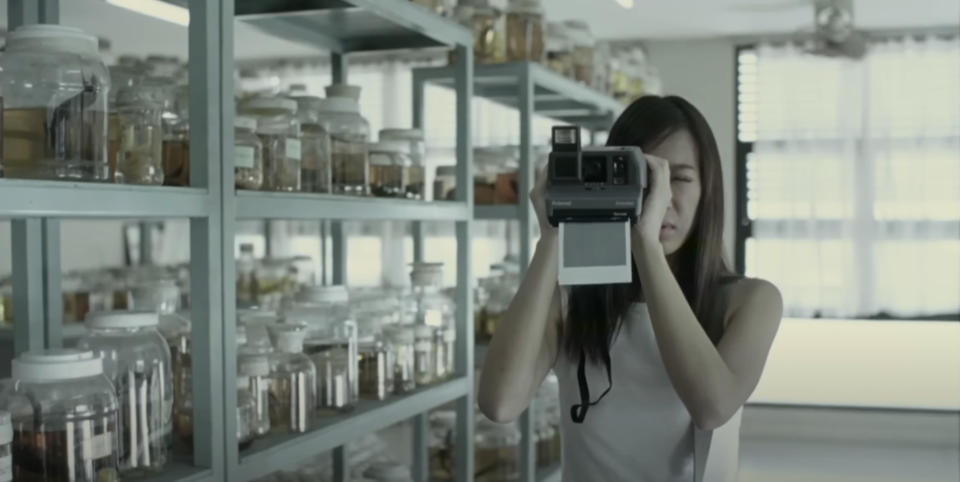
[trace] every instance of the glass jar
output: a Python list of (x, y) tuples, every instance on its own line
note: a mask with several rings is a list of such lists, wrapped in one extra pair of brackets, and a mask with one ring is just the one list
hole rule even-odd
[(318, 351), (325, 351), (324, 345), (334, 346), (343, 351), (346, 365), (348, 380), (347, 406), (352, 407), (359, 395), (357, 357), (357, 326), (354, 320), (346, 287), (341, 285), (325, 286), (306, 285), (302, 287), (295, 298), (296, 301), (286, 308), (283, 315), (286, 321), (304, 324), (307, 330), (307, 339), (310, 343), (305, 352), (313, 359)]
[(312, 416), (316, 403), (315, 399), (316, 389), (316, 369), (310, 358), (302, 352), (306, 332), (305, 327), (295, 324), (284, 323), (269, 326), (269, 332), (274, 351), (269, 357), (270, 364), (269, 387), (270, 393), (271, 429), (275, 432), (292, 432), (301, 433), (308, 430), (312, 422)]
[(394, 354), (393, 378), (394, 380), (393, 393), (400, 395), (416, 389), (414, 352), (415, 336), (414, 327), (407, 325), (392, 325), (384, 329), (385, 338), (391, 350)]
[(166, 314), (179, 312), (181, 305), (181, 296), (180, 289), (175, 280), (158, 280), (149, 282), (142, 282), (130, 288), (130, 298), (133, 304), (127, 308), (142, 311), (149, 311)]
[(163, 157), (164, 185), (173, 186), (190, 186), (189, 119), (189, 90), (187, 85), (176, 85), (176, 81), (170, 77), (146, 79), (148, 83), (159, 83), (158, 88), (164, 90), (163, 101)]
[(363, 473), (363, 477), (368, 480), (378, 482), (413, 482), (412, 476), (408, 467), (400, 463), (387, 461), (372, 463)]
[(332, 84), (325, 87), (326, 98), (348, 98), (353, 100), (359, 102), (361, 91), (361, 86), (357, 85), (343, 84)]
[(236, 274), (237, 278), (236, 287), (236, 296), (238, 309), (243, 309), (252, 308), (257, 306), (257, 294), (258, 288), (257, 284), (256, 271), (257, 262), (254, 256), (254, 245), (247, 243), (242, 243), (239, 248), (240, 254), (236, 261)]
[(478, 482), (498, 482), (519, 480), (519, 456), (521, 435), (515, 423), (505, 424), (495, 423), (478, 415), (475, 438), (475, 464), (476, 476), (474, 480)]
[[(238, 390), (246, 391), (253, 404), (253, 414), (251, 421), (254, 438), (266, 435), (271, 430), (270, 415), (270, 371), (269, 348), (252, 346), (246, 346), (241, 349), (238, 359)], [(242, 384), (240, 378), (245, 380)]]
[(110, 86), (109, 72), (99, 57), (97, 39), (77, 29), (58, 25), (22, 25), (10, 32), (6, 40), (5, 52), (0, 57), (0, 104), (3, 110), (1, 171), (3, 177), (26, 179), (56, 179), (74, 181), (108, 181), (108, 98)]
[(105, 311), (113, 309), (114, 299), (113, 293), (108, 289), (88, 278), (73, 273), (64, 277), (61, 281), (61, 288), (63, 292), (64, 322), (82, 322), (90, 311)]
[(573, 78), (575, 69), (573, 56), (574, 46), (568, 29), (563, 23), (555, 22), (547, 22), (547, 28), (546, 51), (547, 63), (547, 67), (551, 70), (566, 77)]
[(373, 196), (382, 197), (407, 197), (407, 176), (412, 165), (411, 161), (407, 152), (407, 144), (401, 141), (382, 141), (369, 145), (369, 168), (370, 192)]
[(571, 38), (574, 47), (573, 54), (574, 74), (573, 78), (577, 81), (585, 84), (591, 86), (594, 80), (595, 45), (596, 43), (587, 23), (581, 20), (568, 20), (564, 24), (567, 28)]
[(430, 428), (429, 453), (429, 462), (430, 480), (439, 481), (452, 481), (455, 470), (454, 449), (454, 437), (457, 419), (456, 412), (452, 410), (434, 410), (429, 417)]
[(407, 171), (406, 182), (406, 197), (412, 199), (424, 199), (425, 193), (425, 168), (426, 152), (423, 131), (419, 129), (380, 129), (379, 136), (380, 141), (399, 141), (407, 143), (410, 160), (411, 164)]
[(476, 344), (484, 344), (490, 341), (488, 336), (485, 334), (486, 318), (486, 306), (489, 301), (489, 292), (482, 278), (475, 287), (474, 296), (474, 335)]
[(457, 14), (465, 17), (469, 14), (471, 28), (473, 32), (475, 61), (479, 63), (498, 63), (506, 61), (506, 45), (502, 11), (489, 5), (488, 0), (473, 0), (472, 6), (458, 5), (458, 10), (465, 9)]
[(292, 295), (295, 289), (295, 279), (293, 275), (293, 266), (290, 259), (266, 258), (259, 261), (256, 265), (255, 272), (256, 278), (255, 282), (257, 304), (261, 309), (278, 310), (284, 300)]
[(415, 325), (415, 334), (414, 353), (415, 381), (418, 386), (427, 385), (433, 383), (436, 370), (436, 351), (434, 337), (435, 328), (430, 325)]
[(300, 191), (302, 161), (301, 128), (296, 116), (297, 104), (294, 100), (282, 98), (256, 97), (243, 102), (238, 110), (240, 114), (255, 117), (257, 121), (257, 134), (261, 140), (263, 148), (263, 189), (270, 191)]
[(5, 411), (0, 411), (0, 482), (9, 482), (13, 480), (12, 467), (11, 443), (13, 439), (13, 432), (10, 413)]
[(257, 416), (257, 407), (254, 399), (250, 393), (250, 378), (243, 376), (237, 376), (236, 420), (238, 448), (241, 452), (250, 448), (254, 440), (257, 436), (256, 432)]
[(454, 311), (453, 301), (442, 292), (443, 274), (443, 263), (421, 262), (414, 262), (412, 266), (410, 277), (411, 281), (411, 297), (414, 304), (414, 322), (440, 328), (452, 326)]
[(452, 325), (447, 327), (436, 328), (434, 333), (436, 353), (435, 358), (436, 363), (435, 380), (442, 380), (447, 379), (453, 376), (456, 370), (455, 363), (455, 352), (456, 330)]
[(8, 326), (12, 326), (13, 318), (13, 293), (12, 286), (5, 282), (0, 282), (0, 325)]
[(263, 146), (259, 138), (255, 133), (257, 125), (256, 119), (251, 117), (237, 116), (235, 122), (234, 156), (235, 178), (235, 185), (237, 189), (258, 190), (263, 186)]
[(318, 107), (318, 122), (330, 135), (331, 188), (333, 193), (365, 196), (369, 194), (369, 172), (368, 157), (369, 123), (361, 116), (358, 101), (344, 97), (331, 97), (322, 100)]
[(524, 61), (543, 62), (545, 49), (544, 21), (544, 11), (540, 0), (509, 0), (506, 19), (507, 27), (506, 35), (507, 49), (507, 57), (509, 61)]
[(324, 126), (319, 123), (318, 115), (323, 101), (320, 97), (310, 96), (298, 96), (293, 98), (297, 103), (298, 120), (301, 124), (302, 159), (301, 168), (301, 188), (302, 192), (329, 193), (331, 189), (330, 168), (330, 137)]
[(456, 177), (456, 166), (437, 166), (433, 191), (433, 200), (444, 200), (450, 201), (455, 199)]
[[(305, 349), (316, 368), (317, 374), (317, 407), (321, 414), (326, 415), (351, 410), (355, 404), (355, 400), (352, 396), (350, 382), (351, 361), (348, 350), (337, 340), (312, 339), (305, 342)], [(354, 357), (353, 365), (358, 361)]]
[(158, 185), (163, 184), (164, 174), (162, 157), (163, 139), (161, 117), (163, 104), (158, 91), (147, 86), (132, 86), (119, 89), (116, 100), (116, 156), (116, 163), (113, 179), (115, 183)]
[(358, 361), (359, 393), (361, 398), (380, 401), (388, 398), (393, 388), (393, 356), (388, 344), (371, 338), (358, 343)]
[(112, 384), (103, 374), (103, 360), (90, 351), (72, 350), (46, 350), (24, 353), (12, 361), (13, 390), (8, 401), (13, 427), (12, 455), (13, 463), (13, 481), (52, 481), (99, 482), (119, 480), (118, 401)]
[(482, 148), (475, 148), (473, 152), (475, 169), (474, 172), (474, 203), (487, 205), (497, 203), (496, 189), (497, 187), (497, 178), (502, 170), (502, 159), (500, 150), (496, 148), (486, 147)]
[(161, 470), (167, 462), (172, 426), (173, 389), (170, 351), (166, 342), (157, 329), (159, 318), (156, 312), (117, 311), (89, 313), (86, 323), (88, 334), (78, 340), (77, 348), (91, 351), (103, 360), (103, 373), (114, 385), (120, 406), (118, 431), (120, 444), (118, 448), (121, 473), (127, 474)]

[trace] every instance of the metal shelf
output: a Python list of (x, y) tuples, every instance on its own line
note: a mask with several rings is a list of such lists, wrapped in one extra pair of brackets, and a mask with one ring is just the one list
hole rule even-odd
[(272, 473), (279, 467), (296, 467), (307, 458), (354, 440), (358, 435), (376, 431), (467, 395), (472, 388), (468, 378), (464, 377), (419, 390), (407, 395), (380, 402), (363, 402), (351, 413), (330, 418), (326, 424), (307, 433), (295, 435), (272, 435), (256, 440), (249, 453), (241, 455), (240, 473), (243, 480), (252, 480)]
[[(534, 62), (511, 62), (499, 64), (477, 65), (474, 69), (475, 96), (485, 98), (512, 108), (520, 108), (520, 83), (524, 77), (530, 78), (533, 84), (533, 111), (538, 114), (591, 129), (600, 130), (609, 127), (623, 108), (622, 104), (611, 97), (556, 73)], [(454, 71), (451, 67), (417, 68), (414, 73), (415, 82), (420, 81), (448, 87), (453, 87)]]
[(337, 53), (458, 46), (472, 46), (472, 35), (470, 31), (458, 24), (406, 0), (236, 0), (236, 14), (238, 18), (274, 36), (295, 42), (321, 47)]
[(381, 220), (463, 221), (470, 218), (469, 206), (465, 203), (442, 201), (433, 202), (398, 199), (319, 194), (281, 193), (249, 191), (238, 191), (236, 197), (237, 215), (238, 219), (304, 219)]
[(161, 186), (142, 186), (99, 183), (89, 183), (0, 179), (0, 218), (56, 217), (61, 218), (194, 218), (208, 215), (214, 202), (205, 189)]
[(479, 220), (519, 220), (520, 216), (520, 210), (519, 205), (511, 204), (505, 205), (474, 205), (474, 219)]

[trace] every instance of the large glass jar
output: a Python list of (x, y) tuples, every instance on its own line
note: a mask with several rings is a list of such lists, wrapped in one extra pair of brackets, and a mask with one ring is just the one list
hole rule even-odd
[(330, 136), (331, 187), (333, 193), (365, 196), (369, 194), (369, 177), (368, 154), (369, 124), (360, 114), (358, 101), (344, 97), (330, 97), (319, 103), (318, 122)]
[(263, 189), (271, 191), (299, 191), (302, 159), (301, 128), (296, 116), (297, 104), (294, 100), (282, 98), (256, 97), (243, 102), (238, 110), (240, 114), (255, 117), (258, 123), (257, 134), (260, 138), (263, 146), (263, 170), (264, 176)]
[(385, 400), (393, 392), (393, 355), (388, 344), (373, 338), (358, 342), (358, 361), (359, 393), (361, 398), (371, 400)]
[(415, 340), (415, 329), (409, 325), (394, 325), (384, 328), (385, 338), (394, 354), (393, 378), (394, 382), (393, 393), (400, 395), (416, 389), (414, 348)]
[(12, 467), (12, 462), (11, 443), (13, 439), (13, 432), (10, 413), (5, 411), (0, 411), (0, 482), (9, 482), (13, 480)]
[(463, 22), (471, 28), (473, 32), (475, 61), (479, 63), (497, 63), (506, 61), (506, 45), (502, 11), (490, 5), (488, 0), (473, 0), (470, 5), (458, 4), (455, 15), (459, 21)]
[(407, 176), (412, 163), (407, 152), (408, 148), (407, 144), (401, 141), (383, 141), (369, 145), (369, 166), (370, 194), (379, 197), (407, 197)]
[(476, 476), (474, 480), (478, 482), (499, 482), (519, 480), (519, 452), (521, 435), (515, 423), (505, 424), (495, 423), (478, 415), (475, 438), (475, 462)]
[(426, 385), (433, 383), (436, 370), (436, 348), (434, 336), (435, 327), (420, 324), (415, 326), (415, 334), (414, 353), (415, 381), (418, 386)]
[(311, 96), (299, 96), (294, 98), (298, 106), (298, 118), (301, 124), (302, 161), (301, 166), (301, 188), (302, 192), (329, 193), (331, 189), (330, 156), (330, 137), (324, 126), (320, 124), (318, 116), (323, 102), (323, 98)]
[(317, 374), (317, 407), (320, 414), (326, 415), (351, 410), (357, 401), (352, 397), (350, 379), (351, 366), (357, 363), (356, 358), (350, 359), (347, 349), (337, 340), (312, 339), (307, 341), (304, 346), (316, 368)]
[(113, 386), (103, 373), (103, 360), (89, 351), (73, 350), (47, 350), (22, 354), (12, 362), (13, 389), (7, 402), (13, 424), (13, 480), (26, 482), (45, 481), (101, 482), (119, 480), (118, 402)]
[(303, 326), (289, 323), (270, 325), (269, 332), (275, 351), (269, 356), (270, 364), (269, 386), (270, 392), (271, 430), (275, 432), (305, 432), (310, 428), (316, 403), (315, 399), (316, 389), (316, 369), (310, 358), (302, 352), (306, 331)]
[(97, 39), (75, 28), (44, 24), (20, 26), (8, 34), (4, 53), (0, 58), (0, 106), (3, 110), (1, 171), (3, 177), (27, 179), (58, 179), (74, 181), (108, 181), (108, 98), (110, 86), (109, 72), (99, 58)]
[(438, 201), (445, 200), (454, 200), (455, 196), (456, 182), (456, 166), (437, 166), (436, 171), (433, 189), (433, 199)]
[(184, 85), (177, 86), (172, 78), (165, 77), (147, 79), (147, 83), (155, 83), (164, 91), (163, 126), (164, 133), (163, 150), (164, 185), (173, 186), (190, 186), (189, 111), (189, 91), (188, 86)]
[(111, 136), (116, 136), (116, 164), (113, 176), (114, 182), (124, 184), (144, 184), (161, 185), (164, 180), (162, 156), (163, 138), (161, 118), (163, 104), (158, 91), (147, 86), (132, 86), (119, 89), (116, 100), (116, 127), (119, 131)]
[(561, 75), (572, 78), (574, 77), (573, 41), (567, 28), (563, 23), (555, 22), (547, 22), (547, 29), (546, 50), (547, 62), (547, 67), (551, 70)]
[(237, 189), (258, 190), (263, 186), (263, 145), (255, 132), (257, 125), (256, 119), (251, 117), (237, 116), (235, 122), (234, 156), (235, 178), (235, 185)]
[(61, 280), (61, 288), (63, 292), (64, 322), (82, 322), (85, 318), (87, 313), (93, 311), (104, 311), (113, 309), (114, 304), (113, 294), (110, 290), (98, 283), (94, 282), (88, 277), (70, 274)]
[(117, 311), (89, 313), (86, 323), (89, 333), (76, 342), (78, 348), (92, 351), (103, 359), (104, 373), (114, 385), (120, 405), (119, 428), (119, 444), (120, 469), (122, 473), (137, 473), (160, 470), (167, 463), (172, 424), (173, 390), (170, 352), (164, 339), (157, 329), (159, 318), (156, 312)]
[(348, 381), (347, 405), (352, 407), (359, 395), (357, 369), (357, 327), (350, 309), (349, 296), (345, 286), (339, 285), (332, 286), (303, 286), (296, 296), (296, 301), (285, 310), (283, 315), (286, 321), (306, 325), (308, 343), (306, 353), (316, 361), (319, 354), (331, 349), (338, 352), (342, 351), (346, 366)]
[(544, 11), (540, 0), (510, 0), (507, 10), (507, 32), (506, 36), (507, 48), (507, 58), (511, 61), (526, 61), (543, 62), (545, 50), (544, 20)]
[[(270, 371), (269, 350), (264, 347), (246, 346), (241, 349), (238, 361), (238, 390), (245, 390), (252, 401), (254, 406), (254, 414), (252, 418), (252, 427), (255, 438), (265, 435), (271, 430), (270, 417)], [(240, 378), (245, 380), (242, 384)]]
[(425, 168), (426, 152), (423, 132), (419, 129), (382, 129), (379, 133), (379, 141), (399, 141), (407, 143), (411, 164), (407, 171), (406, 182), (406, 197), (412, 199), (424, 199), (426, 194), (425, 189)]
[(581, 20), (569, 20), (565, 22), (574, 47), (573, 55), (574, 67), (574, 79), (589, 86), (593, 84), (594, 78), (595, 46), (596, 43), (587, 23)]

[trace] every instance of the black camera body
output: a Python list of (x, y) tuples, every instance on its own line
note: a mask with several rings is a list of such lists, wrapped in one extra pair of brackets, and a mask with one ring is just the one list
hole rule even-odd
[(635, 223), (641, 212), (644, 192), (647, 187), (647, 169), (645, 156), (640, 148), (632, 146), (617, 146), (595, 147), (583, 150), (580, 144), (579, 128), (575, 126), (554, 126), (552, 138), (552, 149), (549, 155), (547, 171), (546, 210), (550, 224), (557, 227), (560, 222), (620, 222), (629, 220), (631, 224)]

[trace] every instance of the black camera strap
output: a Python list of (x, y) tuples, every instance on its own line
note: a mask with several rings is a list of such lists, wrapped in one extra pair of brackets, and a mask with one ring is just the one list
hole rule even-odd
[(607, 394), (612, 389), (612, 377), (611, 360), (608, 349), (603, 352), (603, 361), (606, 369), (608, 381), (608, 386), (598, 398), (596, 401), (591, 402), (589, 388), (586, 376), (586, 357), (583, 348), (581, 348), (577, 372), (579, 391), (581, 403), (571, 406), (571, 417), (574, 423), (580, 424), (584, 421), (589, 407), (598, 404)]

